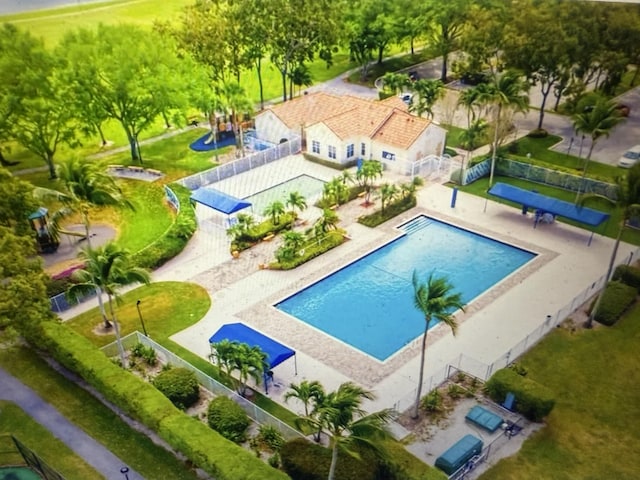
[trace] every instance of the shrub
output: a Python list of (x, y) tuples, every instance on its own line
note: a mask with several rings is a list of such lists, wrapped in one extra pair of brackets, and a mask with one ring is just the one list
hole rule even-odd
[(610, 281), (606, 287), (601, 300), (597, 311), (595, 312), (594, 319), (600, 323), (609, 326), (613, 325), (634, 302), (638, 292), (635, 288), (618, 281)]
[(271, 451), (278, 452), (281, 448), (285, 441), (283, 436), (278, 429), (270, 425), (262, 425), (259, 427), (258, 440), (259, 442), (267, 446)]
[(459, 385), (458, 385), (454, 383), (453, 384), (449, 384), (447, 391), (448, 396), (452, 399), (458, 399), (462, 397), (465, 393), (465, 389)]
[(197, 402), (199, 398), (199, 387), (197, 379), (193, 371), (183, 368), (173, 368), (159, 373), (152, 382), (154, 386), (168, 398), (177, 407), (184, 410)]
[(417, 202), (414, 195), (411, 195), (390, 204), (385, 208), (384, 212), (378, 210), (369, 215), (363, 216), (358, 219), (358, 222), (366, 226), (373, 228), (402, 213), (416, 206)]
[[(325, 480), (328, 476), (331, 460), (331, 450), (303, 439), (295, 439), (284, 444), (280, 453), (283, 470), (294, 480)], [(335, 479), (376, 480), (379, 468), (378, 463), (372, 453), (359, 451), (361, 459), (356, 458), (341, 450), (337, 463)]]
[(269, 264), (269, 269), (280, 270), (287, 270), (292, 269), (340, 245), (346, 241), (342, 230), (334, 230), (327, 233), (319, 245), (316, 241), (304, 247), (305, 251), (303, 255), (296, 256), (290, 260), (277, 261)]
[(304, 158), (309, 161), (315, 163), (337, 170), (345, 170), (353, 167), (357, 165), (357, 159), (348, 162), (342, 163), (338, 163), (318, 157), (308, 153), (304, 152), (303, 155)]
[(527, 134), (528, 137), (533, 138), (543, 138), (549, 135), (549, 134), (546, 130), (541, 128), (542, 129), (535, 129), (531, 131)]
[(616, 281), (620, 281), (626, 285), (633, 287), (640, 292), (640, 268), (635, 267), (626, 265), (619, 265), (615, 270), (613, 275), (612, 280)]
[(141, 343), (137, 343), (132, 349), (132, 355), (137, 358), (141, 358), (149, 365), (154, 367), (157, 363), (157, 355), (155, 350), (151, 347), (147, 347)]
[(248, 416), (240, 406), (228, 397), (221, 396), (213, 399), (209, 404), (207, 417), (209, 426), (226, 438), (236, 443), (243, 443), (246, 439), (246, 432), (250, 423)]
[(520, 375), (511, 368), (505, 368), (495, 372), (486, 384), (485, 389), (489, 396), (496, 402), (501, 403), (505, 400), (507, 393), (512, 393), (515, 397), (515, 409), (530, 420), (539, 422), (550, 413), (556, 403), (550, 390), (527, 377)]
[(434, 389), (426, 395), (421, 399), (421, 407), (426, 411), (432, 413), (441, 412), (443, 409), (443, 401), (442, 397), (437, 389)]

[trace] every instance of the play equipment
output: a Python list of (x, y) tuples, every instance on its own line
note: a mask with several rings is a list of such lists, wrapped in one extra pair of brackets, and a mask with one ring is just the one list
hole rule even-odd
[(49, 228), (48, 215), (48, 210), (44, 207), (39, 207), (37, 211), (28, 216), (32, 229), (35, 230), (38, 249), (40, 253), (53, 253), (57, 251), (59, 244), (59, 237)]

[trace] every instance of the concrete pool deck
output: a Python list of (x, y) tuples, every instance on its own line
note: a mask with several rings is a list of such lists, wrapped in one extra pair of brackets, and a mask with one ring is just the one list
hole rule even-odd
[[(485, 200), (459, 191), (456, 208), (450, 208), (451, 189), (435, 183), (428, 183), (418, 192), (418, 207), (375, 229), (369, 229), (354, 221), (367, 210), (356, 202), (339, 208), (337, 212), (352, 240), (291, 272), (259, 270), (258, 265), (269, 261), (279, 241), (265, 242), (242, 254), (240, 260), (231, 260), (225, 231), (214, 228), (199, 232), (184, 253), (153, 274), (155, 280), (189, 280), (204, 286), (212, 296), (212, 308), (200, 322), (171, 337), (178, 343), (204, 358), (210, 353), (208, 339), (222, 324), (241, 321), (269, 335), (297, 351), (297, 376), (292, 362), (286, 362), (275, 369), (275, 384), (270, 390), (270, 397), (280, 403), (289, 384), (306, 380), (318, 380), (329, 390), (350, 379), (374, 391), (378, 398), (365, 406), (370, 411), (397, 406), (407, 406), (415, 392), (419, 367), (419, 339), (383, 363), (369, 357), (315, 329), (280, 312), (273, 307), (274, 303), (370, 251), (397, 234), (393, 227), (418, 214), (426, 214), (539, 253), (535, 260), (469, 304), (466, 313), (458, 316), (459, 328), (456, 338), (444, 328), (436, 327), (429, 335), (425, 372), (425, 380), (462, 355), (487, 365), (498, 359), (545, 321), (600, 278), (606, 269), (614, 241), (596, 234), (588, 246), (590, 232), (560, 223), (540, 225), (534, 230), (532, 215), (522, 215), (518, 209), (489, 201), (485, 212)], [(299, 159), (290, 159), (245, 173), (235, 181), (240, 185), (260, 184), (261, 179), (272, 177), (276, 184), (282, 172), (291, 177), (307, 172), (319, 178), (330, 179), (337, 172)], [(622, 243), (619, 253), (620, 260), (636, 249)], [(303, 215), (311, 219), (319, 213), (310, 207)], [(296, 411), (301, 407), (292, 401), (288, 407)]]

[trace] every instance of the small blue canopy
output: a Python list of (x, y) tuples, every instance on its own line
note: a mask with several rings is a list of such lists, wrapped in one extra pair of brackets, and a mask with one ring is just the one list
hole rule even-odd
[(251, 203), (224, 193), (218, 190), (210, 188), (199, 188), (190, 196), (191, 200), (202, 204), (228, 215), (248, 207), (251, 206)]
[(550, 197), (510, 185), (502, 183), (497, 183), (487, 192), (491, 195), (508, 200), (536, 209), (573, 220), (582, 223), (593, 226), (597, 226), (609, 218), (609, 214)]
[(230, 341), (235, 341), (248, 344), (250, 346), (259, 346), (261, 350), (267, 354), (267, 361), (271, 369), (295, 355), (295, 351), (284, 345), (242, 323), (232, 323), (224, 325), (209, 339), (209, 343), (216, 343), (226, 339)]

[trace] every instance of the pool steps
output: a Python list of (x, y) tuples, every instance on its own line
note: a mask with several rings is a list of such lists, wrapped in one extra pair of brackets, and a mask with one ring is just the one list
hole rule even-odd
[(425, 216), (420, 216), (401, 226), (400, 229), (407, 234), (411, 234), (424, 228), (433, 222), (431, 219)]

